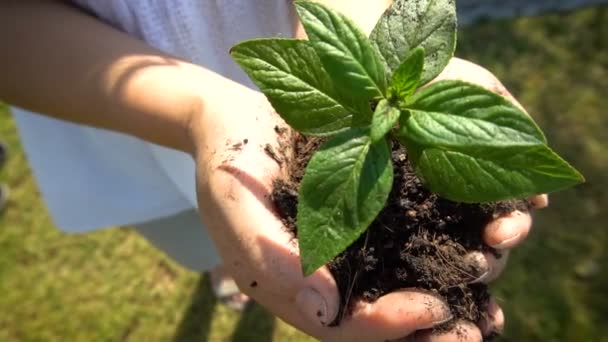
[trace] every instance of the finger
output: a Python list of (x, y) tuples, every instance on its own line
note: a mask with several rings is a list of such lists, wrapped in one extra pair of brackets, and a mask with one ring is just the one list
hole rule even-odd
[(549, 202), (548, 195), (544, 194), (533, 196), (532, 196), (528, 199), (534, 209), (541, 209), (546, 208), (549, 204)]
[(350, 317), (345, 319), (333, 337), (334, 341), (382, 341), (398, 339), (420, 329), (427, 329), (446, 322), (453, 318), (447, 305), (443, 300), (432, 294), (418, 290), (401, 290), (384, 296), (373, 303), (359, 303)]
[(456, 342), (454, 341), (463, 342), (481, 342), (483, 339), (482, 334), (479, 328), (470, 322), (459, 321), (455, 327), (445, 332), (421, 331), (417, 333), (409, 339), (405, 341), (418, 342)]
[[(302, 275), (298, 248), (291, 234), (286, 231), (280, 220), (272, 211), (272, 204), (266, 195), (268, 191), (263, 184), (259, 184), (260, 175), (255, 174), (256, 170), (247, 173), (241, 165), (240, 168), (225, 168), (225, 172), (217, 173), (208, 184), (210, 190), (206, 192), (209, 199), (200, 203), (205, 212), (206, 223), (215, 221), (214, 229), (210, 229), (222, 258), (243, 291), (285, 321), (315, 336), (322, 336), (325, 325), (334, 320), (339, 306), (339, 293), (335, 282), (327, 268), (322, 268), (307, 278)], [(218, 229), (218, 227), (229, 227), (232, 229)], [(237, 159), (234, 163), (239, 163), (242, 159)]]
[[(339, 309), (340, 302), (338, 290), (335, 281), (327, 267), (323, 267), (312, 275), (304, 279), (302, 287), (298, 292), (295, 298), (295, 304), (298, 309), (306, 319), (316, 324), (324, 326), (328, 325), (336, 319)], [(295, 267), (299, 267), (297, 264)]]
[(527, 236), (531, 228), (532, 223), (532, 219), (529, 213), (524, 213), (520, 211), (514, 211), (492, 221), (484, 228), (483, 235), (483, 239), (486, 244), (496, 249), (510, 249), (522, 242)]
[(485, 317), (482, 318), (478, 324), (483, 336), (490, 336), (502, 333), (504, 328), (505, 320), (504, 314), (500, 306), (496, 303), (494, 299), (490, 299)]
[(474, 267), (473, 275), (474, 279), (471, 283), (489, 283), (495, 280), (502, 272), (505, 268), (507, 263), (509, 254), (508, 251), (492, 252), (489, 251), (485, 252), (476, 251), (467, 254), (466, 258)]
[(505, 269), (509, 259), (509, 250), (506, 251), (499, 251), (498, 253), (484, 252), (484, 256), (485, 256), (490, 266), (489, 268), (490, 270), (486, 276), (481, 282), (488, 283), (492, 282), (497, 279), (504, 270)]

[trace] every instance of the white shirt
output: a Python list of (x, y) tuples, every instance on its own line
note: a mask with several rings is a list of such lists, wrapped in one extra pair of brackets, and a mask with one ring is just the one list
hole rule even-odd
[[(121, 134), (64, 122), (32, 113), (18, 108), (13, 109), (25, 150), (43, 196), (57, 225), (64, 231), (81, 232), (108, 226), (134, 224), (164, 217), (196, 207), (194, 164), (188, 155)], [(228, 52), (233, 45), (243, 40), (259, 37), (292, 37), (294, 15), (291, 0), (73, 0), (76, 4), (88, 10), (110, 25), (138, 38), (163, 51), (200, 65), (248, 86), (254, 87), (247, 77), (231, 59)]]

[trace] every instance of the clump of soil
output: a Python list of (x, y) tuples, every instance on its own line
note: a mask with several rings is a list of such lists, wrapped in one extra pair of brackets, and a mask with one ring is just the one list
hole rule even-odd
[[(395, 141), (392, 146), (392, 157), (394, 168), (394, 183), (387, 204), (366, 232), (344, 252), (330, 262), (329, 267), (338, 284), (341, 296), (340, 314), (333, 324), (337, 325), (351, 308), (351, 304), (358, 300), (373, 301), (394, 290), (413, 287), (432, 291), (445, 298), (454, 316), (454, 321), (462, 319), (477, 322), (484, 316), (489, 296), (487, 286), (483, 284), (468, 284), (480, 276), (480, 271), (472, 261), (464, 258), (469, 250), (491, 250), (481, 241), (481, 229), (494, 217), (517, 209), (527, 211), (529, 207), (527, 202), (519, 201), (478, 205), (457, 203), (441, 198), (425, 189), (421, 182), (413, 172), (408, 160), (406, 151)], [(296, 134), (294, 138), (295, 158), (288, 163), (290, 179), (275, 181), (272, 198), (286, 226), (297, 236), (296, 216), (299, 184), (303, 176), (305, 168), (313, 153), (324, 142), (320, 139), (308, 138)], [(450, 322), (442, 327), (450, 328)]]

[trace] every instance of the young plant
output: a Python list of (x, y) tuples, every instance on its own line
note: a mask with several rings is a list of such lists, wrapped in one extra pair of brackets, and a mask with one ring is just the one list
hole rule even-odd
[(310, 159), (301, 183), (297, 211), (297, 225), (303, 272), (308, 275), (341, 253), (367, 229), (385, 205), (393, 184), (390, 139), (394, 138), (404, 145), (417, 175), (432, 192), (453, 201), (475, 203), (518, 198), (562, 189), (584, 181), (583, 177), (549, 148), (542, 132), (530, 117), (507, 99), (481, 87), (461, 81), (439, 81), (419, 90), (443, 70), (453, 55), (456, 42), (456, 14), (454, 0), (396, 0), (380, 19), (369, 38), (348, 18), (320, 4), (307, 1), (296, 1), (295, 7), (310, 40), (276, 39), (259, 39), (243, 42), (233, 47), (230, 53), (266, 96), (275, 109), (290, 126), (306, 135), (330, 138)]

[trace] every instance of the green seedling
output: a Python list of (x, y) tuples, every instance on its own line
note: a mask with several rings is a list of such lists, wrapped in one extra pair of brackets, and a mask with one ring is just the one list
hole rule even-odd
[(391, 160), (391, 138), (403, 144), (416, 173), (429, 190), (451, 201), (477, 203), (514, 199), (563, 189), (584, 181), (583, 176), (549, 148), (545, 136), (529, 115), (505, 98), (477, 85), (455, 80), (440, 81), (423, 87), (444, 69), (453, 55), (456, 43), (456, 13), (454, 0), (397, 0), (381, 17), (369, 38), (347, 17), (323, 5), (307, 1), (296, 1), (295, 6), (309, 40), (279, 39), (257, 39), (239, 43), (230, 51), (233, 57), (266, 96), (274, 108), (291, 127), (305, 135), (328, 138), (327, 142), (314, 154), (307, 167), (300, 188), (297, 217), (298, 235), (303, 273), (308, 275), (341, 253), (367, 229), (385, 205), (393, 184), (393, 168)]

